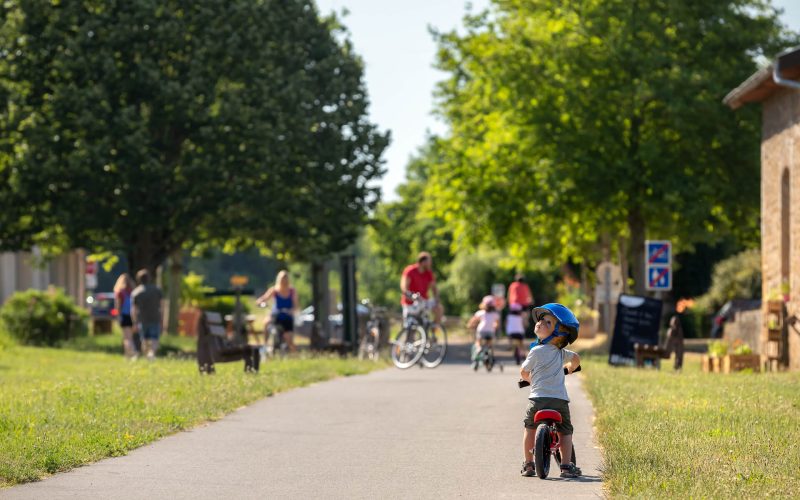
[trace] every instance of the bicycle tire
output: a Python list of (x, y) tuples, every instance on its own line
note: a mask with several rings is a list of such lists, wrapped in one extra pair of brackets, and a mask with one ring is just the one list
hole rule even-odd
[(487, 355), (486, 359), (485, 364), (487, 371), (487, 372), (491, 372), (494, 366), (495, 362), (494, 354), (492, 349), (491, 348), (487, 351)]
[(424, 329), (417, 325), (403, 327), (397, 335), (393, 343), (391, 351), (392, 361), (397, 368), (404, 369), (409, 368), (418, 362), (423, 355), (426, 341), (426, 334)]
[(535, 440), (534, 453), (535, 469), (537, 474), (540, 479), (545, 479), (549, 473), (551, 452), (550, 451), (551, 439), (549, 426), (543, 423), (538, 426), (536, 431)]
[(442, 363), (446, 355), (447, 349), (447, 333), (445, 328), (439, 324), (430, 325), (436, 328), (427, 332), (426, 346), (421, 359), (421, 364), (427, 368), (434, 368), (438, 366)]

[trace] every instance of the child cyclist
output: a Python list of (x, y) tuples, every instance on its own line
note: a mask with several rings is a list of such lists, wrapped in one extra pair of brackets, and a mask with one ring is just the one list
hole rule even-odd
[(487, 295), (482, 300), (478, 310), (469, 321), (467, 325), (469, 329), (476, 328), (476, 339), (472, 349), (472, 361), (477, 364), (477, 357), (483, 345), (491, 346), (495, 336), (500, 319), (500, 315), (496, 307), (495, 297), (492, 295)]
[(561, 457), (561, 478), (576, 478), (582, 473), (572, 462), (572, 441), (573, 427), (571, 422), (568, 403), (569, 399), (565, 385), (565, 374), (574, 371), (580, 364), (580, 357), (575, 353), (563, 348), (577, 339), (579, 327), (579, 321), (568, 308), (560, 304), (550, 303), (533, 309), (536, 321), (534, 330), (538, 340), (530, 350), (527, 357), (520, 370), (521, 378), (529, 382), (531, 386), (528, 406), (524, 420), (524, 459), (521, 475), (530, 477), (536, 475), (533, 454), (535, 442), (536, 427), (534, 423), (534, 417), (537, 411), (544, 409), (556, 410), (561, 414), (562, 422), (555, 425), (559, 434)]

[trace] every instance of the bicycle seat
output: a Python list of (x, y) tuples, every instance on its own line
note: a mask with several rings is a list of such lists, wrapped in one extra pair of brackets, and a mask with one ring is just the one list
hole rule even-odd
[(545, 421), (550, 420), (558, 423), (562, 423), (562, 418), (559, 412), (555, 410), (546, 409), (537, 411), (534, 417), (534, 423), (537, 423), (541, 421)]

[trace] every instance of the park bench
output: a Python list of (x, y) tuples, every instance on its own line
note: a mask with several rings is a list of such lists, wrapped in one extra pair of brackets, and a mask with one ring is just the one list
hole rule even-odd
[(247, 335), (234, 331), (230, 336), (227, 331), (222, 317), (218, 312), (204, 311), (201, 316), (198, 333), (197, 359), (200, 373), (215, 374), (215, 363), (244, 360), (244, 371), (249, 372), (257, 372), (259, 368), (260, 356), (258, 346), (248, 345)]
[(636, 367), (643, 367), (647, 364), (650, 364), (660, 370), (660, 360), (669, 358), (671, 353), (675, 353), (674, 369), (678, 370), (682, 368), (684, 349), (684, 338), (682, 328), (678, 317), (674, 316), (670, 322), (670, 326), (667, 332), (665, 346), (640, 343), (633, 343)]

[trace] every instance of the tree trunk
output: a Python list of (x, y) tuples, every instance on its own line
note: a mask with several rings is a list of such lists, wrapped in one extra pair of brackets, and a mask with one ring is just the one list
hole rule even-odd
[(168, 296), (169, 303), (167, 331), (173, 334), (177, 334), (179, 327), (180, 295), (180, 291), (183, 273), (183, 253), (181, 249), (173, 251), (169, 258), (168, 275), (169, 275)]
[(630, 242), (631, 246), (630, 251), (634, 283), (634, 291), (636, 296), (644, 296), (646, 292), (645, 260), (645, 239), (646, 223), (639, 207), (632, 207), (628, 214), (628, 226), (630, 234)]

